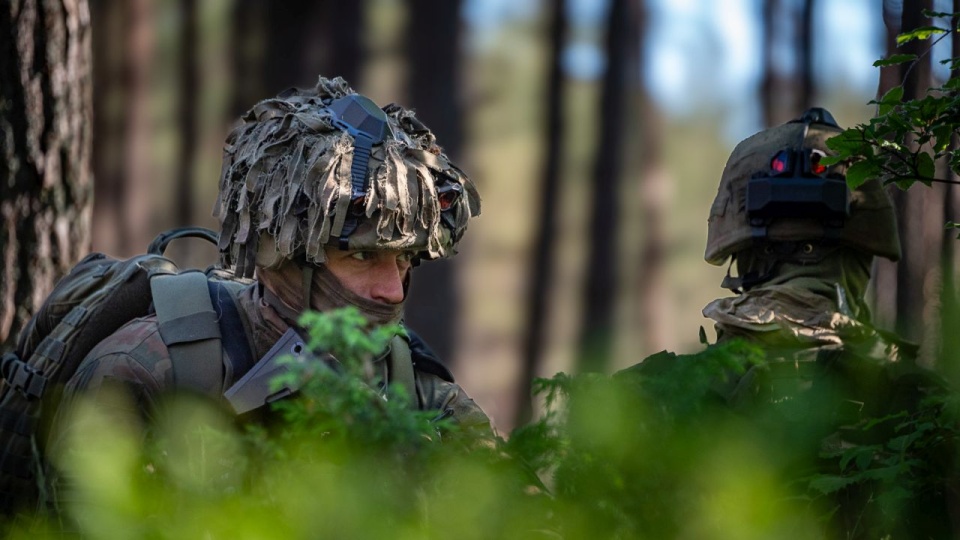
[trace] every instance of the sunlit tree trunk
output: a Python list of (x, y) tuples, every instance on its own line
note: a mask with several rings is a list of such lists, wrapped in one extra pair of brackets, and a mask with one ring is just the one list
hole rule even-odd
[(86, 0), (36, 1), (5, 2), (0, 13), (0, 87), (0, 217), (3, 221), (0, 247), (0, 351), (10, 348), (19, 330), (51, 290), (55, 282), (89, 249), (92, 194), (91, 151), (92, 120), (90, 16)]
[[(460, 72), (460, 0), (408, 0), (409, 13), (408, 50), (409, 73), (408, 77), (409, 105), (416, 111), (418, 116), (435, 134), (439, 143), (454, 161), (461, 157), (462, 123)], [(405, 312), (406, 322), (425, 339), (438, 354), (449, 364), (455, 363), (457, 335), (461, 303), (457, 282), (458, 258), (425, 263), (414, 271), (410, 295)]]
[(532, 265), (527, 284), (527, 316), (522, 353), (523, 366), (518, 384), (516, 425), (523, 425), (530, 420), (533, 412), (531, 394), (532, 385), (541, 364), (548, 310), (548, 295), (553, 279), (552, 267), (554, 258), (560, 188), (560, 167), (565, 126), (562, 110), (564, 91), (564, 80), (561, 62), (565, 36), (567, 31), (567, 20), (564, 0), (552, 0), (549, 4), (549, 64), (545, 94), (544, 134), (545, 146), (536, 232), (534, 237)]

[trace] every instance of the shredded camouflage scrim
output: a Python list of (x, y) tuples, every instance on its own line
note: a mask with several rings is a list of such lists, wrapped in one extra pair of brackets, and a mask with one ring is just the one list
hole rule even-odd
[[(341, 77), (330, 80), (321, 77), (315, 89), (289, 91), (255, 105), (226, 139), (217, 201), (213, 213), (221, 222), (220, 252), (223, 266), (235, 268), (238, 275), (251, 276), (254, 266), (273, 267), (285, 259), (296, 259), (318, 264), (325, 261), (324, 246), (336, 244), (343, 230), (351, 202), (351, 170), (354, 138), (334, 126), (328, 106), (335, 99), (355, 93)], [(417, 251), (426, 260), (452, 256), (470, 218), (480, 214), (480, 197), (472, 181), (445, 157), (433, 134), (408, 110), (393, 104), (382, 108), (388, 117), (389, 131), (384, 142), (374, 146), (368, 167), (368, 188), (364, 212), (357, 227), (348, 237), (348, 248), (359, 250), (390, 249)], [(442, 213), (436, 190), (450, 184), (459, 184), (463, 194)]]

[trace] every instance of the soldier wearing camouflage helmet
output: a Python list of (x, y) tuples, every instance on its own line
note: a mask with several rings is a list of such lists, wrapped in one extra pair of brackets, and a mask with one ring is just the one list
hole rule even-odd
[[(399, 323), (414, 264), (420, 261), (453, 256), (471, 218), (480, 213), (480, 199), (472, 181), (446, 157), (431, 132), (408, 110), (394, 104), (381, 108), (365, 97), (355, 93), (342, 78), (320, 80), (314, 89), (288, 91), (254, 106), (227, 138), (215, 214), (222, 226), (219, 241), (223, 271), (249, 282), (234, 298), (242, 336), (223, 336), (223, 366), (216, 365), (213, 372), (173, 373), (175, 363), (156, 314), (131, 321), (92, 349), (67, 384), (60, 411), (68, 410), (79, 395), (94, 395), (105, 385), (119, 385), (130, 392), (148, 415), (164, 395), (183, 386), (213, 388), (239, 415), (260, 407), (272, 399), (264, 382), (248, 383), (247, 374), (276, 359), (278, 346), (289, 335), (298, 336), (297, 319), (305, 309), (324, 311), (353, 305), (373, 325)], [(450, 418), (468, 432), (485, 437), (492, 435), (488, 418), (423, 342), (413, 332), (393, 339), (387, 351), (373, 361), (373, 380), (404, 386), (416, 409), (437, 412), (437, 418)], [(71, 426), (58, 417), (52, 447), (64, 439)], [(249, 364), (237, 359), (249, 353)]]

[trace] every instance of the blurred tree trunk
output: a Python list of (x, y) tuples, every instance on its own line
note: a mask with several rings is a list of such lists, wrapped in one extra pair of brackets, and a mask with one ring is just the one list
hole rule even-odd
[[(955, 330), (960, 322), (960, 297), (958, 293), (957, 270), (960, 266), (957, 233), (957, 229), (949, 229), (943, 234), (942, 255), (943, 280), (942, 289), (942, 308), (940, 329), (941, 339), (938, 366), (956, 386), (960, 382), (960, 346), (960, 334)], [(944, 210), (944, 219), (955, 223), (960, 221), (960, 186), (953, 184), (945, 185)], [(960, 58), (960, 37), (955, 31), (951, 37), (951, 58)], [(956, 14), (951, 22), (951, 28), (957, 28), (960, 23), (960, 0), (953, 0), (952, 12)], [(960, 146), (957, 134), (953, 135), (951, 152), (957, 152)], [(960, 77), (960, 68), (950, 71), (949, 78), (954, 79)], [(949, 178), (960, 182), (960, 176), (948, 170)]]
[(587, 245), (585, 295), (578, 354), (578, 372), (592, 371), (603, 372), (609, 367), (611, 359), (618, 263), (616, 255), (616, 242), (618, 235), (620, 189), (624, 140), (624, 113), (625, 107), (627, 62), (631, 56), (627, 50), (638, 45), (630, 37), (630, 23), (635, 0), (611, 0), (607, 24), (605, 52), (607, 60), (602, 85), (599, 119), (600, 125), (593, 169), (593, 199), (590, 211), (590, 226)]
[(637, 37), (630, 41), (639, 45), (629, 48), (637, 52), (637, 58), (631, 58), (629, 64), (635, 67), (635, 91), (639, 112), (639, 122), (633, 123), (639, 134), (632, 153), (640, 157), (639, 172), (640, 212), (642, 216), (643, 246), (637, 266), (637, 290), (640, 303), (639, 328), (644, 349), (649, 354), (668, 348), (670, 302), (667, 293), (666, 263), (668, 241), (666, 229), (666, 221), (669, 204), (669, 178), (663, 159), (663, 119), (657, 106), (647, 91), (644, 77), (646, 52), (644, 35), (647, 27), (647, 8), (644, 4), (637, 11), (637, 18), (632, 35)]
[(151, 195), (155, 178), (151, 164), (152, 146), (150, 115), (150, 93), (155, 43), (155, 0), (129, 0), (123, 4), (127, 7), (126, 26), (126, 54), (123, 67), (124, 81), (127, 92), (123, 114), (125, 118), (123, 162), (123, 182), (126, 187), (120, 214), (122, 219), (118, 225), (122, 236), (116, 250), (117, 255), (127, 257), (143, 252), (153, 236), (151, 217), (154, 211)]
[(780, 124), (787, 119), (788, 114), (785, 110), (784, 103), (785, 93), (789, 90), (788, 85), (779, 69), (777, 60), (774, 56), (774, 50), (781, 33), (777, 22), (783, 17), (784, 7), (781, 0), (769, 0), (761, 3), (762, 37), (762, 73), (760, 87), (760, 97), (762, 121), (764, 126), (768, 127)]
[(153, 0), (130, 0), (126, 2), (110, 2), (94, 0), (92, 11), (94, 66), (95, 145), (94, 171), (97, 178), (93, 231), (93, 248), (120, 257), (130, 256), (143, 251), (151, 238), (151, 216), (153, 212), (150, 198), (153, 176), (150, 158), (149, 92), (154, 50), (153, 13)]
[(199, 94), (198, 71), (199, 73), (198, 28), (198, 8), (196, 0), (180, 0), (178, 5), (181, 13), (182, 28), (181, 32), (179, 68), (180, 73), (179, 96), (180, 151), (177, 169), (175, 194), (176, 204), (175, 226), (184, 226), (192, 224), (194, 207), (193, 187), (194, 181), (193, 175), (196, 158), (196, 149), (198, 142), (197, 109), (196, 105)]
[(562, 143), (565, 131), (562, 110), (564, 91), (564, 79), (561, 59), (567, 28), (567, 20), (564, 0), (552, 0), (549, 4), (549, 68), (545, 93), (544, 135), (545, 145), (537, 223), (533, 247), (534, 251), (532, 265), (527, 284), (527, 318), (524, 336), (521, 376), (518, 384), (517, 411), (514, 425), (519, 426), (529, 422), (533, 412), (531, 390), (540, 365), (547, 319), (548, 293), (553, 280), (552, 268), (554, 258), (560, 188), (560, 170), (562, 151)]
[(364, 58), (363, 41), (365, 0), (338, 1), (334, 0), (292, 0), (266, 3), (259, 0), (235, 0), (232, 24), (234, 93), (231, 108), (232, 116), (237, 118), (259, 101), (291, 87), (313, 87), (320, 75), (330, 78), (341, 75), (357, 90)]
[[(897, 326), (897, 264), (884, 258), (875, 258), (873, 266), (873, 277), (870, 287), (869, 295), (872, 300), (874, 321), (879, 326), (892, 330)], [(900, 4), (892, 0), (884, 0), (882, 7), (882, 15), (885, 31), (885, 58), (898, 53), (896, 37), (900, 31)], [(901, 65), (881, 66), (877, 95), (878, 99), (901, 82)], [(899, 201), (903, 192), (894, 186), (888, 186), (887, 190), (897, 207), (901, 205)]]
[[(409, 106), (417, 111), (417, 115), (433, 132), (446, 154), (456, 161), (461, 154), (462, 129), (461, 80), (459, 69), (461, 25), (460, 16), (461, 0), (408, 0), (409, 22), (408, 40), (409, 83)], [(454, 364), (461, 302), (456, 280), (458, 258), (425, 263), (415, 270), (405, 312), (405, 321), (426, 340), (440, 357), (450, 364)]]
[(93, 60), (93, 136), (97, 143), (93, 145), (94, 197), (94, 209), (92, 221), (92, 241), (93, 249), (115, 254), (119, 245), (128, 243), (123, 224), (125, 215), (123, 202), (126, 196), (126, 187), (123, 181), (123, 155), (126, 148), (124, 130), (125, 117), (123, 105), (126, 94), (123, 69), (125, 53), (124, 48), (116, 45), (116, 37), (124, 34), (126, 11), (125, 3), (102, 0), (90, 0)]
[(804, 0), (801, 10), (799, 29), (798, 60), (798, 93), (796, 101), (797, 105), (794, 116), (798, 116), (801, 112), (813, 106), (816, 96), (813, 55), (814, 33), (813, 19), (815, 8), (815, 0)]
[(357, 90), (363, 57), (362, 51), (364, 0), (288, 0), (283, 2), (270, 2), (265, 9), (268, 23), (266, 31), (265, 55), (262, 61), (263, 95), (256, 97), (254, 101), (274, 95), (290, 87), (313, 87), (320, 75), (330, 78), (341, 75)]
[(267, 37), (266, 4), (259, 0), (235, 0), (231, 21), (232, 29), (230, 40), (231, 66), (233, 82), (230, 111), (231, 121), (240, 117), (258, 101), (266, 97), (263, 68), (265, 44)]
[[(933, 292), (939, 290), (940, 269), (939, 258), (942, 246), (943, 216), (943, 185), (936, 184), (930, 188), (919, 185), (897, 196), (897, 206), (903, 253), (897, 272), (897, 317), (896, 330), (904, 337), (921, 343), (922, 353), (937, 336), (934, 328), (937, 314), (938, 299)], [(903, 82), (905, 100), (922, 98), (931, 85), (931, 73), (930, 54), (923, 54), (929, 43), (916, 40), (905, 44), (899, 52), (909, 54), (916, 54), (919, 58), (906, 73)], [(932, 0), (923, 0), (914, 2), (905, 2), (901, 16), (901, 30), (908, 31), (931, 24), (929, 18), (923, 15), (922, 10), (932, 8)]]
[(90, 13), (85, 0), (36, 1), (5, 2), (0, 12), (0, 74), (0, 177), (0, 216), (4, 224), (0, 247), (0, 351), (12, 347), (17, 332), (49, 293), (56, 281), (89, 249), (92, 186), (91, 163), (91, 126), (92, 106), (91, 83)]

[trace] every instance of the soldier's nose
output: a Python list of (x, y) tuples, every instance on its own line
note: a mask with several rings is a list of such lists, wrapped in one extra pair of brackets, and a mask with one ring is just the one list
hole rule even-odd
[(382, 264), (379, 264), (377, 268), (377, 278), (371, 292), (372, 299), (381, 302), (391, 304), (397, 304), (403, 302), (404, 298), (403, 281), (407, 269), (399, 267), (395, 261), (386, 261)]

